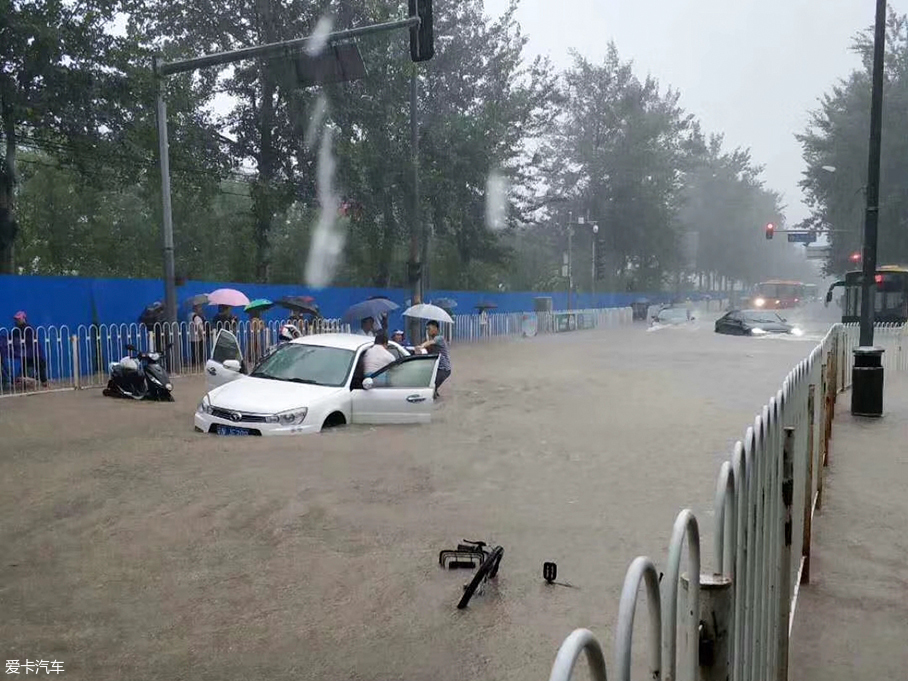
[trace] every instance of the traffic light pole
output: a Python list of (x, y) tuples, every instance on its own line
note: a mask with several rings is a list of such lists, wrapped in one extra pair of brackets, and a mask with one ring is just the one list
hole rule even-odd
[[(172, 323), (176, 322), (176, 283), (175, 278), (173, 226), (170, 185), (168, 137), (166, 106), (163, 94), (163, 80), (168, 76), (255, 58), (270, 58), (295, 55), (313, 42), (324, 42), (329, 45), (337, 42), (400, 29), (411, 29), (411, 53), (418, 52), (412, 45), (414, 28), (422, 26), (421, 16), (410, 16), (409, 18), (333, 32), (326, 36), (308, 36), (301, 38), (206, 55), (194, 58), (166, 62), (158, 56), (153, 59), (152, 68), (156, 81), (157, 93), (156, 104), (160, 170), (162, 178), (162, 241), (164, 256), (165, 305), (167, 320)], [(422, 3), (417, 10), (424, 16), (428, 4), (427, 26), (431, 27), (431, 3)], [(426, 54), (415, 54), (422, 60), (429, 58), (434, 52), (430, 36), (425, 50)]]
[(875, 32), (873, 57), (868, 168), (862, 263), (861, 305), (859, 346), (854, 352), (851, 413), (855, 415), (877, 417), (882, 416), (884, 371), (882, 364), (883, 348), (874, 347), (874, 332), (875, 282), (878, 234), (880, 168), (886, 22), (886, 0), (876, 0)]

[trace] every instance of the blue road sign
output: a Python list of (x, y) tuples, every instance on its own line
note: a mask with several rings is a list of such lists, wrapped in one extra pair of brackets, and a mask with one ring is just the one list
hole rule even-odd
[(788, 233), (788, 243), (802, 243), (807, 244), (814, 243), (817, 239), (817, 235), (815, 231), (808, 231), (804, 232), (792, 232)]

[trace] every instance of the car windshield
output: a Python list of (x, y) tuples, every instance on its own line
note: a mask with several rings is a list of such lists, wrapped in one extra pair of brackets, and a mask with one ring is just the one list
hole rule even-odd
[(686, 308), (668, 308), (670, 309), (665, 309), (659, 312), (657, 319), (663, 321), (669, 321), (686, 320), (688, 317), (688, 312)]
[(251, 373), (252, 377), (333, 387), (339, 387), (345, 385), (354, 357), (354, 351), (339, 348), (291, 343), (280, 348), (261, 362)]
[(742, 314), (746, 323), (757, 324), (781, 324), (786, 322), (778, 315), (770, 312), (754, 311), (744, 311)]

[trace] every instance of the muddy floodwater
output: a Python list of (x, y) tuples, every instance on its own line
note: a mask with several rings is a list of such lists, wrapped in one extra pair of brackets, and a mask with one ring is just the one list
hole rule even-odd
[[(200, 379), (179, 379), (173, 405), (107, 400), (96, 390), (0, 400), (0, 636), (4, 659), (62, 660), (67, 679), (213, 679), (429, 680), (545, 680), (561, 640), (576, 626), (590, 627), (606, 644), (611, 665), (613, 630), (624, 571), (637, 554), (651, 555), (662, 570), (672, 522), (679, 509), (690, 506), (700, 519), (706, 565), (711, 564), (712, 502), (718, 466), (793, 365), (814, 347), (810, 336), (797, 340), (724, 337), (713, 334), (711, 319), (691, 327), (648, 330), (646, 325), (452, 348), (453, 371), (431, 425), (412, 427), (350, 427), (322, 435), (285, 438), (220, 438), (193, 432), (192, 415), (204, 389)], [(498, 580), (461, 612), (454, 608), (468, 572), (440, 570), (436, 555), (464, 538), (499, 543), (506, 549)], [(543, 561), (557, 562), (559, 586), (546, 585), (541, 577)]]

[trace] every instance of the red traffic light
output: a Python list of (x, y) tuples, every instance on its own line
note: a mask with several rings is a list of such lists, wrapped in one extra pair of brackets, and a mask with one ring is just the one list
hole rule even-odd
[(773, 223), (768, 223), (765, 228), (765, 233), (766, 239), (770, 240), (773, 238), (775, 226)]
[(883, 275), (879, 274), (876, 274), (874, 279), (876, 284), (882, 284), (883, 282)]

